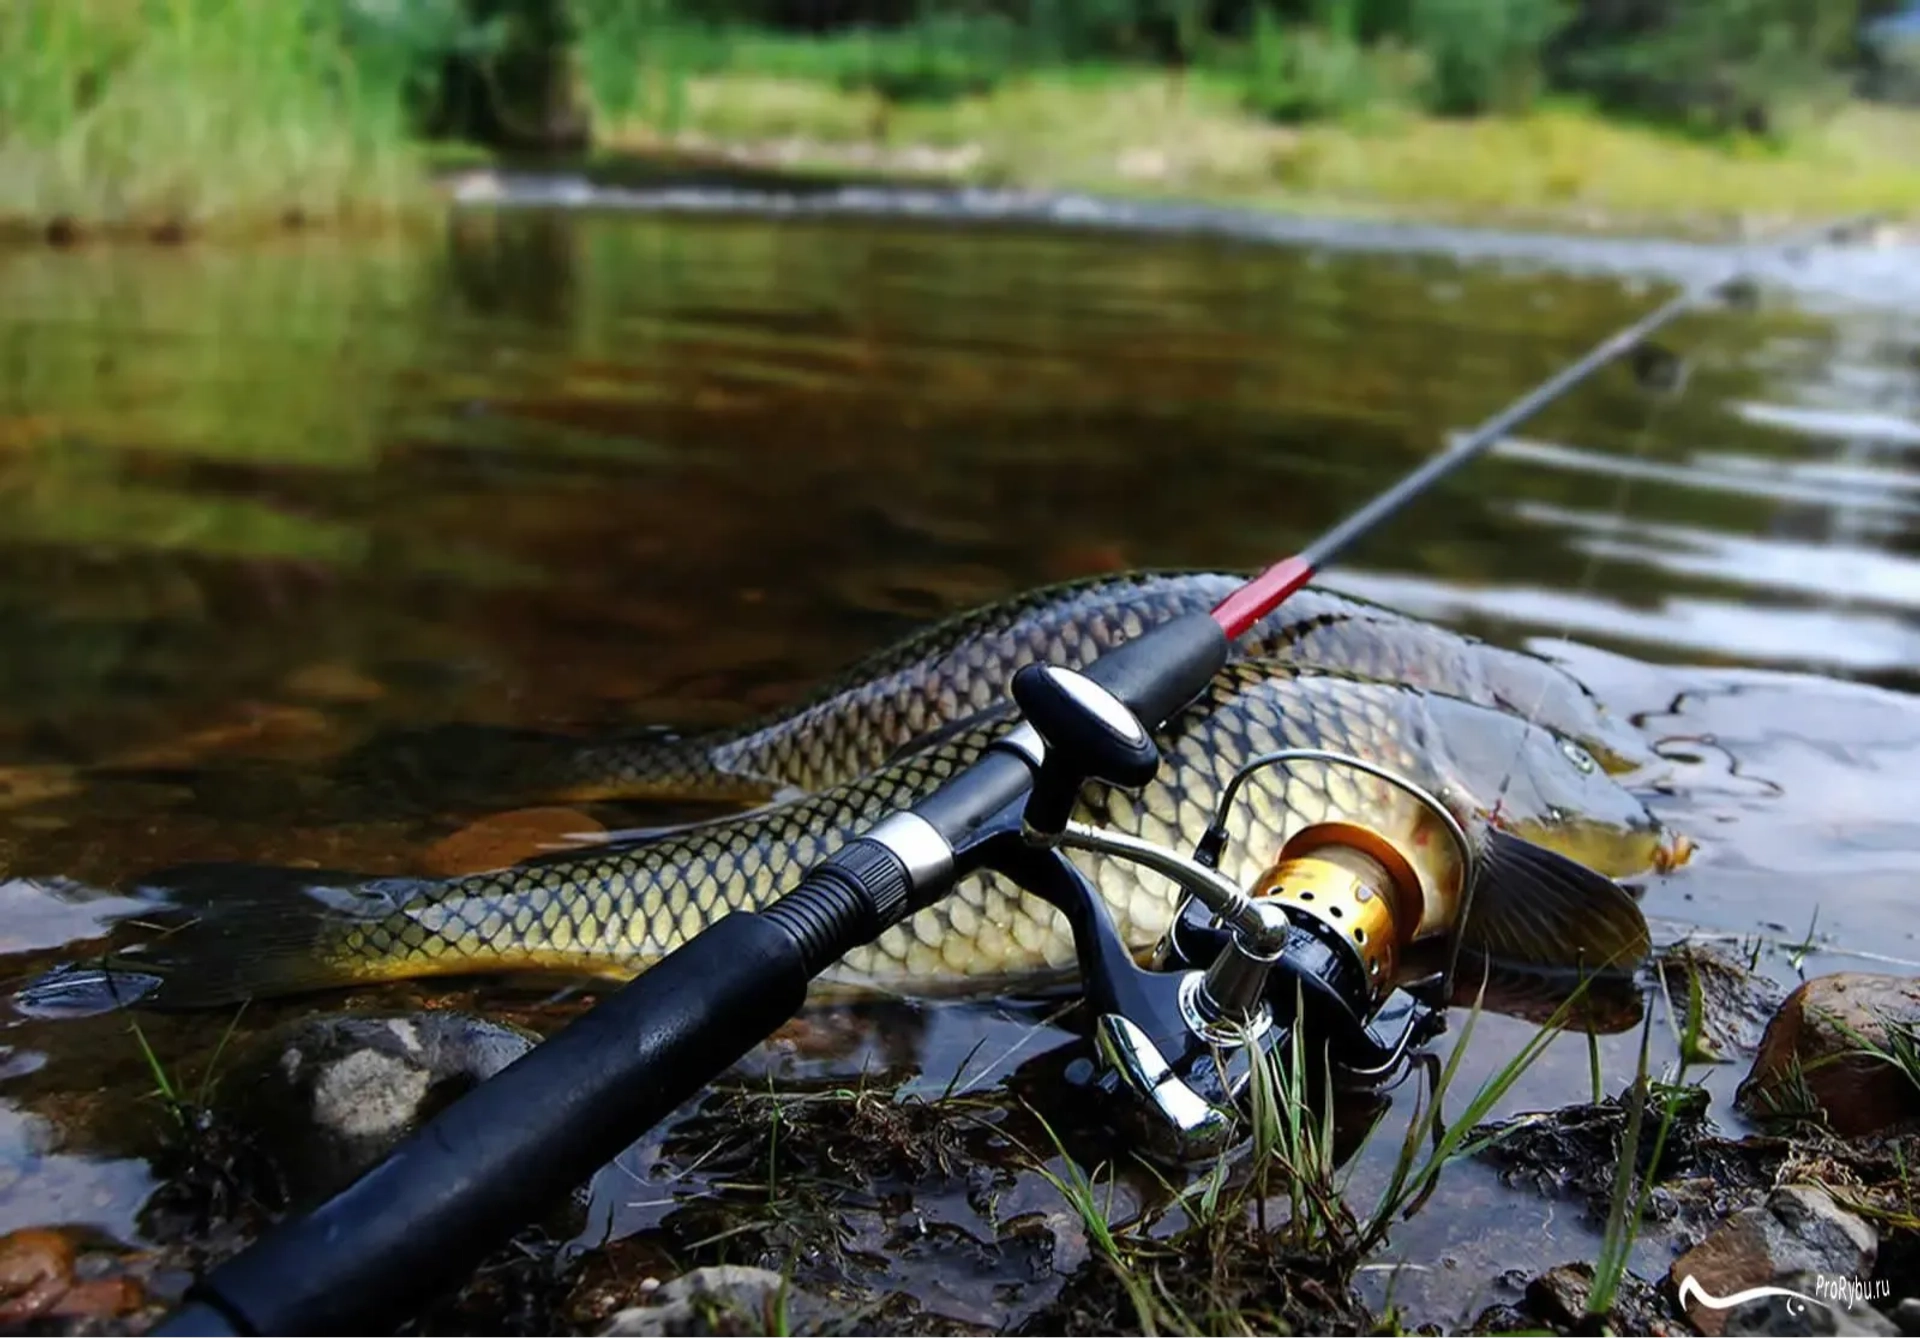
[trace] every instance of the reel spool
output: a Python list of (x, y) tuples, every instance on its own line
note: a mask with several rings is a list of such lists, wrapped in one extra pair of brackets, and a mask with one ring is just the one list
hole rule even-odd
[(1392, 841), (1371, 829), (1351, 822), (1325, 822), (1302, 829), (1286, 842), (1276, 860), (1254, 884), (1253, 896), (1279, 901), (1295, 924), (1310, 920), (1317, 923), (1321, 938), (1351, 951), (1355, 972), (1363, 983), (1347, 987), (1355, 994), (1365, 993), (1373, 1003), (1386, 999), (1399, 977), (1402, 958), (1423, 918), (1425, 896), (1411, 863)]

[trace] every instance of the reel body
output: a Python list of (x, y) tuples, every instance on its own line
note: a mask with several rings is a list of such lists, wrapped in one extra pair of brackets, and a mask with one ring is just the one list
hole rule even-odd
[[(1042, 772), (1004, 856), (993, 863), (1065, 912), (1073, 929), (1088, 1004), (1095, 1010), (1094, 1040), (1101, 1088), (1115, 1099), (1114, 1119), (1145, 1153), (1176, 1164), (1213, 1157), (1245, 1136), (1244, 1099), (1254, 1066), (1301, 1037), (1325, 1057), (1336, 1086), (1376, 1088), (1392, 1078), (1409, 1052), (1444, 1028), (1446, 971), (1415, 969), (1429, 945), (1449, 946), (1478, 871), (1474, 848), (1459, 821), (1437, 796), (1366, 759), (1320, 749), (1285, 749), (1250, 758), (1225, 786), (1209, 826), (1191, 853), (1067, 820), (1079, 783), (1118, 768), (1055, 743), (1101, 737), (1084, 718), (1063, 729), (1051, 714), (1084, 711), (1130, 746), (1126, 780), (1152, 775), (1139, 746), (1146, 732), (1096, 686), (1067, 670), (1034, 664), (1014, 679), (1034, 734), (1021, 747), (1042, 752)], [(1243, 888), (1218, 871), (1231, 813), (1245, 783), (1261, 771), (1303, 762), (1351, 768), (1399, 789), (1439, 822), (1457, 849), (1460, 878), (1433, 887), (1395, 838), (1343, 816), (1293, 832), (1250, 888)], [(1093, 885), (1064, 856), (1072, 848), (1125, 859), (1171, 879), (1184, 893), (1174, 923), (1143, 967), (1127, 953)], [(1040, 692), (1021, 677), (1057, 680)]]

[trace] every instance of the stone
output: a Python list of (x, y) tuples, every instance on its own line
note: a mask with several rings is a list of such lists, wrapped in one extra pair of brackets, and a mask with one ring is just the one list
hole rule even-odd
[(0, 1236), (0, 1325), (13, 1327), (60, 1319), (80, 1320), (112, 1326), (112, 1321), (142, 1307), (147, 1302), (143, 1289), (130, 1277), (123, 1275), (80, 1277), (81, 1252), (71, 1237), (62, 1231), (44, 1228), (25, 1228)]
[(1730, 1310), (1710, 1306), (1701, 1294), (1720, 1299), (1758, 1286), (1790, 1287), (1784, 1279), (1810, 1273), (1829, 1280), (1866, 1279), (1871, 1275), (1878, 1248), (1878, 1235), (1866, 1222), (1839, 1207), (1825, 1190), (1813, 1185), (1790, 1185), (1774, 1190), (1763, 1204), (1738, 1212), (1672, 1264), (1668, 1280), (1690, 1321), (1706, 1335), (1748, 1331), (1730, 1327)]
[(1573, 1327), (1584, 1314), (1593, 1279), (1591, 1266), (1584, 1263), (1557, 1266), (1529, 1282), (1525, 1291), (1526, 1308), (1534, 1315), (1558, 1327)]
[(1786, 999), (1768, 1026), (1752, 1066), (1736, 1097), (1740, 1109), (1754, 1115), (1823, 1113), (1829, 1127), (1846, 1138), (1878, 1133), (1920, 1116), (1920, 1083), (1893, 1063), (1862, 1053), (1861, 1037), (1882, 1050), (1890, 1047), (1894, 1028), (1920, 1037), (1920, 979), (1862, 973), (1840, 973), (1807, 980)]
[[(1558, 1266), (1530, 1280), (1525, 1286), (1523, 1312), (1560, 1330), (1580, 1333), (1593, 1330), (1586, 1311), (1594, 1279), (1593, 1265), (1583, 1261)], [(1665, 1336), (1675, 1331), (1670, 1322), (1659, 1313), (1658, 1298), (1649, 1284), (1629, 1273), (1620, 1280), (1608, 1318), (1616, 1331)]]
[[(1818, 1300), (1812, 1304), (1788, 1297), (1760, 1297), (1733, 1308), (1726, 1313), (1726, 1332), (1742, 1335), (1848, 1335), (1897, 1335), (1901, 1330), (1893, 1320), (1863, 1300), (1849, 1305), (1837, 1300), (1829, 1302)], [(1812, 1272), (1789, 1274), (1777, 1284), (1806, 1296), (1819, 1297), (1822, 1279)]]
[(296, 1205), (316, 1202), (346, 1185), (438, 1110), (524, 1053), (538, 1041), (531, 1033), (454, 1011), (405, 1014), (339, 1013), (305, 1019), (267, 1032), (250, 1043), (218, 1086), (219, 1112), (245, 1129), (285, 1176), (287, 1192)]
[(696, 1269), (653, 1290), (646, 1304), (618, 1311), (600, 1333), (628, 1338), (659, 1338), (668, 1335), (756, 1334), (810, 1330), (832, 1315), (824, 1301), (769, 1270), (739, 1265), (721, 1265)]

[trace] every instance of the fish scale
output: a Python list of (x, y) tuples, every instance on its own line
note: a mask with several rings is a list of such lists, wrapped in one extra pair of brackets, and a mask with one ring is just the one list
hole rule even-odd
[[(859, 778), (805, 797), (656, 837), (542, 858), (513, 868), (437, 881), (216, 863), (168, 871), (143, 883), (144, 892), (180, 912), (179, 923), (90, 967), (52, 973), (27, 991), (42, 1000), (123, 994), (113, 979), (140, 975), (155, 1007), (200, 1007), (359, 982), (431, 975), (546, 970), (623, 978), (638, 972), (732, 910), (765, 907), (852, 837), (926, 796), (977, 758), (1007, 724), (983, 718)], [(1639, 801), (1577, 747), (1521, 717), (1451, 695), (1268, 660), (1244, 660), (1221, 670), (1198, 700), (1157, 733), (1164, 760), (1151, 784), (1134, 794), (1090, 785), (1076, 813), (1090, 824), (1189, 850), (1201, 835), (1226, 783), (1251, 756), (1286, 744), (1348, 753), (1397, 773), (1445, 799), (1483, 857), (1464, 942), (1505, 963), (1552, 967), (1639, 960), (1648, 948), (1644, 917), (1612, 878), (1667, 866), (1678, 847)], [(918, 994), (987, 988), (1071, 965), (1074, 945), (1064, 916), (995, 875), (966, 878), (952, 893), (841, 960), (829, 974), (840, 985)], [(1221, 872), (1247, 887), (1266, 869), (1288, 837), (1310, 823), (1337, 818), (1376, 830), (1401, 845), (1427, 894), (1420, 934), (1443, 930), (1462, 881), (1457, 852), (1440, 821), (1397, 788), (1355, 769), (1311, 761), (1257, 773), (1230, 814)], [(1124, 860), (1072, 851), (1134, 950), (1151, 948), (1177, 909), (1173, 884)], [(155, 927), (172, 914), (157, 908), (140, 922)]]
[[(1239, 574), (1204, 572), (1143, 572), (1091, 578), (1034, 591), (960, 615), (863, 660), (793, 709), (730, 730), (676, 741), (631, 741), (586, 747), (559, 764), (545, 790), (576, 798), (650, 797), (764, 799), (780, 791), (812, 793), (856, 779), (923, 739), (1001, 701), (1015, 670), (1038, 660), (1077, 668), (1152, 624), (1210, 609), (1243, 581)], [(1440, 690), (1483, 704), (1517, 711), (1581, 742), (1615, 770), (1647, 761), (1645, 746), (1605, 713), (1583, 686), (1548, 661), (1492, 645), (1347, 597), (1311, 588), (1297, 593), (1235, 644), (1237, 657), (1271, 659)]]
[[(854, 782), (811, 797), (655, 840), (429, 884), (393, 914), (354, 924), (321, 950), (335, 977), (369, 979), (439, 972), (545, 967), (621, 976), (639, 971), (730, 910), (765, 906), (849, 839), (882, 817), (921, 798), (974, 759), (1004, 726), (982, 724)], [(1396, 770), (1448, 798), (1471, 831), (1482, 832), (1467, 785), (1490, 791), (1500, 778), (1452, 775), (1444, 735), (1429, 714), (1433, 693), (1247, 660), (1221, 671), (1202, 698), (1159, 733), (1166, 759), (1156, 779), (1136, 795), (1091, 786), (1077, 816), (1105, 828), (1190, 848), (1240, 760), (1284, 743), (1346, 751)], [(939, 988), (942, 982), (1017, 976), (1071, 965), (1073, 944), (1064, 916), (996, 875), (985, 874), (844, 958), (832, 976), (846, 983), (895, 989)], [(1431, 814), (1376, 777), (1311, 762), (1257, 776), (1234, 813), (1221, 871), (1244, 886), (1251, 883), (1293, 831), (1330, 817), (1353, 820), (1407, 841), (1433, 905), (1450, 897), (1462, 876), (1456, 855)], [(1077, 850), (1069, 856), (1093, 880), (1127, 942), (1149, 947), (1169, 926), (1177, 898), (1171, 882), (1126, 862)], [(1562, 756), (1551, 734), (1484, 710), (1524, 733), (1529, 746)]]

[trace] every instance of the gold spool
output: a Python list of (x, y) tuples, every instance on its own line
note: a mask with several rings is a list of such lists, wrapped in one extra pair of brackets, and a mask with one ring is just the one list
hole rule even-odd
[(1391, 842), (1370, 829), (1347, 823), (1329, 822), (1305, 828), (1286, 843), (1273, 865), (1256, 882), (1254, 896), (1273, 896), (1298, 907), (1336, 931), (1356, 952), (1377, 995), (1385, 993), (1396, 979), (1402, 952), (1421, 921), (1423, 902), (1420, 880), (1409, 862)]

